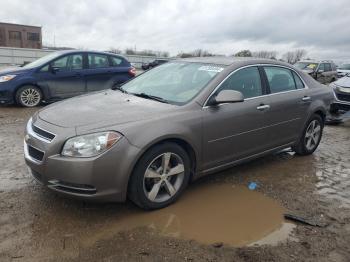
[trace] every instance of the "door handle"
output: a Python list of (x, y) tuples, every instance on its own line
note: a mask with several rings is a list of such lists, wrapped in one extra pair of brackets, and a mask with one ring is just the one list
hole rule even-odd
[(262, 111), (270, 109), (270, 105), (266, 105), (262, 104), (263, 105), (259, 105), (257, 108), (257, 110)]
[(302, 99), (303, 102), (306, 102), (311, 101), (311, 97), (309, 96), (304, 96)]

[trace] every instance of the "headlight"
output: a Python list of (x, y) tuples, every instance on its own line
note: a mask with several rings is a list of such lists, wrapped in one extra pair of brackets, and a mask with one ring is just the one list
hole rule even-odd
[(105, 132), (96, 133), (85, 135), (74, 137), (67, 140), (64, 146), (61, 154), (64, 156), (75, 157), (92, 157), (102, 153), (112, 147), (122, 136), (122, 135), (116, 132), (109, 131)]
[(17, 76), (15, 75), (7, 75), (3, 76), (0, 76), (0, 84), (2, 82), (6, 82), (11, 80)]

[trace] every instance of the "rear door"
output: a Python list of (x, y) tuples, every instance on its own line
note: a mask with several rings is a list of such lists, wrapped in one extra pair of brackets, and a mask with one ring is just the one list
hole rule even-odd
[(85, 86), (83, 62), (83, 57), (82, 53), (74, 53), (76, 54), (71, 54), (60, 57), (53, 61), (49, 64), (41, 69), (38, 73), (38, 81), (39, 85), (46, 87), (49, 95), (51, 99), (59, 99), (71, 97), (85, 93)]
[(269, 104), (270, 109), (266, 114), (266, 124), (269, 131), (266, 139), (269, 144), (269, 148), (273, 148), (288, 144), (296, 140), (300, 134), (305, 120), (307, 109), (309, 107), (312, 98), (307, 96), (304, 83), (296, 72), (288, 68), (276, 66), (263, 66), (266, 78), (269, 94), (267, 103)]
[(205, 106), (203, 109), (203, 148), (204, 169), (209, 169), (218, 166), (264, 151), (267, 147), (268, 142), (266, 138), (268, 135), (268, 130), (264, 128), (266, 124), (265, 115), (268, 108), (264, 85), (262, 84), (259, 70), (257, 66), (251, 66), (239, 70), (234, 73), (224, 81), (213, 95), (217, 95), (222, 90), (230, 89), (242, 92), (245, 98), (244, 102), (222, 104), (218, 106)]
[(88, 68), (85, 73), (85, 77), (87, 86), (87, 92), (97, 91), (111, 88), (113, 85), (122, 83), (130, 79), (131, 77), (128, 72), (130, 68), (130, 64), (121, 57), (104, 54), (94, 53), (87, 53), (87, 63)]

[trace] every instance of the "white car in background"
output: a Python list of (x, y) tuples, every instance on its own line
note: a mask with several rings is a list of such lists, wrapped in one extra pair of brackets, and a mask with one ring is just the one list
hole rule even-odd
[(338, 78), (344, 77), (345, 75), (350, 74), (350, 63), (345, 63), (341, 65), (337, 68), (337, 74)]

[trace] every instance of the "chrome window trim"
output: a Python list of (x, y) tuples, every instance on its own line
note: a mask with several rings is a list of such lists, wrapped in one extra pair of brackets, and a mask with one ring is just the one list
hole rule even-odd
[[(249, 100), (276, 95), (281, 94), (298, 91), (302, 90), (309, 89), (309, 88), (304, 80), (297, 71), (290, 67), (281, 65), (271, 64), (251, 64), (253, 65), (249, 65), (238, 68), (230, 73), (229, 75), (224, 78), (210, 94), (206, 100), (202, 108), (206, 108), (211, 107), (207, 105), (207, 104), (212, 95), (216, 92), (225, 81), (232, 75), (240, 70), (251, 67), (265, 66), (278, 67), (288, 69), (294, 72), (299, 77), (302, 82), (305, 88), (299, 89), (284, 91), (276, 93), (272, 93), (254, 97), (244, 99), (244, 101)], [(223, 105), (228, 103), (223, 103), (225, 104), (220, 104), (219, 106)]]
[[(33, 124), (32, 119), (33, 118), (30, 118), (27, 123), (26, 129), (28, 134), (33, 137), (41, 141), (46, 143), (50, 143), (55, 139), (57, 135), (44, 129)], [(37, 128), (42, 130), (54, 136), (55, 137), (51, 140), (47, 138), (42, 136), (35, 132), (32, 128), (32, 124)]]

